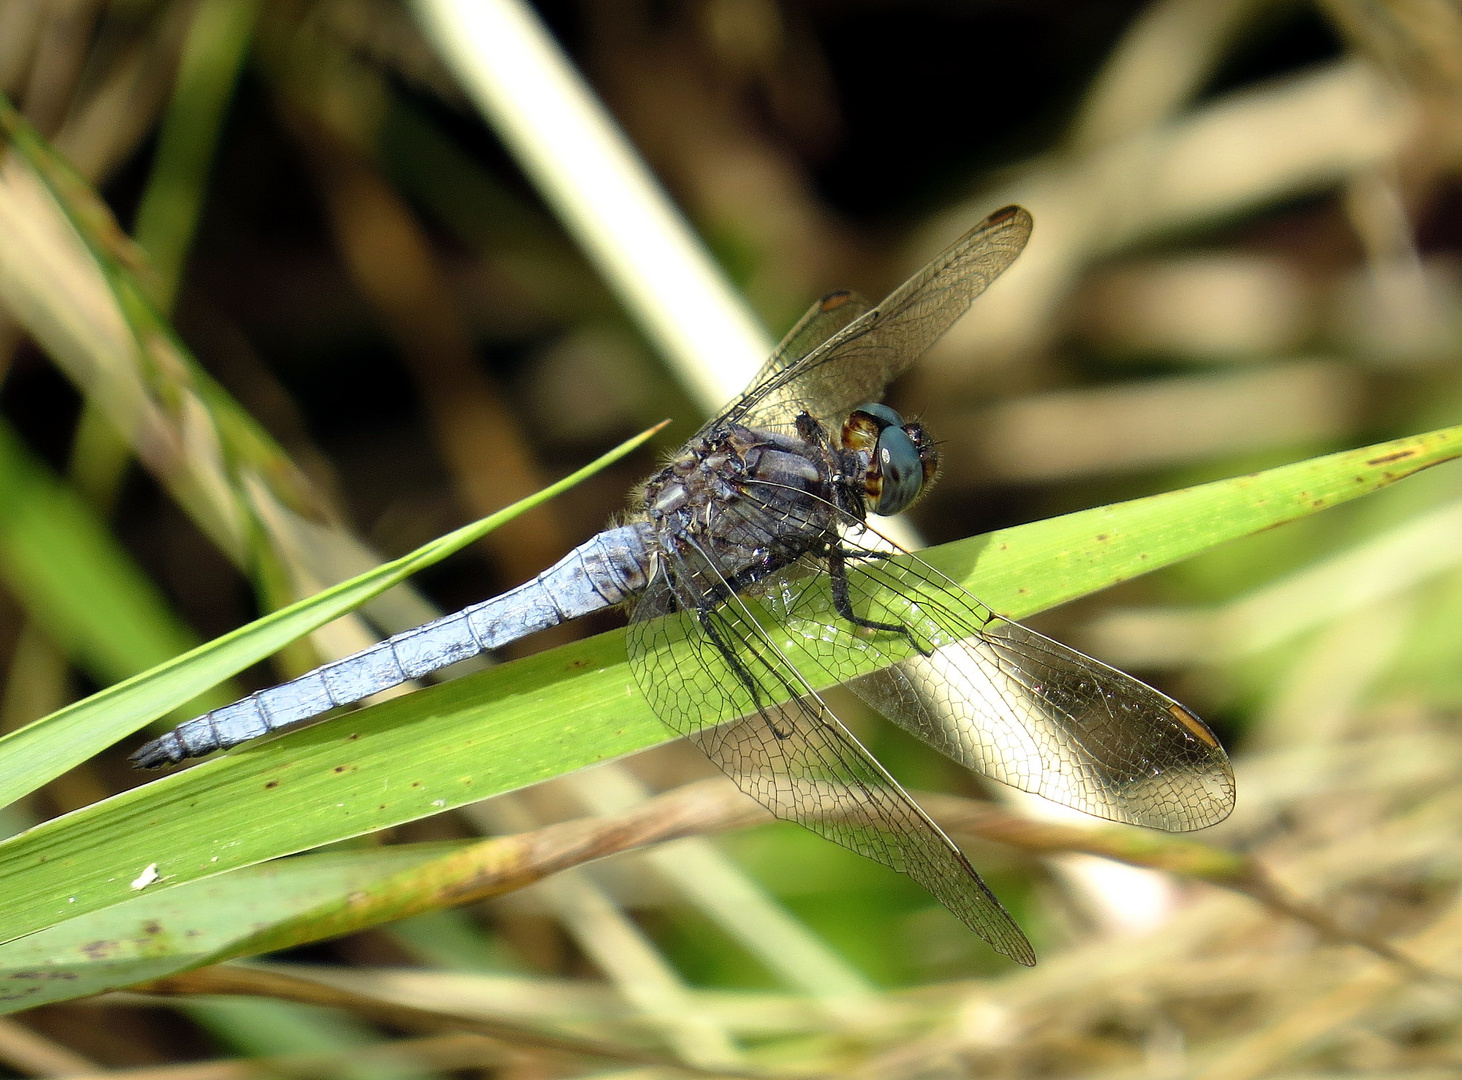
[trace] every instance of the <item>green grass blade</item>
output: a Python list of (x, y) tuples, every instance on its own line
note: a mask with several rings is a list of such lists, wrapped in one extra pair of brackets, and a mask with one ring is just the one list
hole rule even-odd
[[(159, 889), (409, 821), (658, 743), (669, 737), (633, 687), (620, 633), (610, 633), (395, 699), (336, 720), (242, 749), (49, 822), (0, 845), (0, 941), (36, 931), (57, 921), (120, 902), (133, 894), (129, 883), (156, 862)], [(1003, 612), (1018, 617), (1372, 491), (1428, 466), (1462, 456), (1461, 426), (1183, 490), (1043, 521), (933, 549), (926, 556)]]
[(405, 556), (278, 611), (0, 738), (0, 805), (6, 805), (102, 749), (305, 634), (346, 613), (414, 573), (465, 547), (496, 527), (578, 483), (639, 446), (654, 434), (647, 431), (539, 493), (480, 521), (464, 527)]
[(29, 615), (70, 658), (101, 684), (117, 681), (162, 662), (197, 644), (196, 638), (181, 624), (151, 581), (141, 572), (86, 503), (30, 452), (7, 424), (0, 420), (0, 574)]
[(137, 210), (133, 234), (155, 267), (160, 288), (155, 300), (163, 310), (171, 310), (202, 209), (209, 176), (227, 112), (248, 53), (260, 0), (210, 0), (197, 6), (180, 63), (176, 83), (159, 134), (153, 166)]
[(60, 923), (41, 932), (0, 946), (0, 1014), (102, 992), (206, 963), (264, 926), (271, 926), (473, 845), (474, 840), (321, 853), (257, 866), (161, 892), (144, 892), (125, 902)]

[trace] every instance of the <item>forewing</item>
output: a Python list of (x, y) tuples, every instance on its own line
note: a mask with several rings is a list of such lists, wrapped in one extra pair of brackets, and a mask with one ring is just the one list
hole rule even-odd
[(799, 359), (780, 349), (761, 371), (749, 390), (712, 424), (735, 422), (751, 427), (790, 430), (797, 414), (804, 411), (820, 419), (841, 421), (855, 406), (882, 398), (886, 385), (904, 371), (966, 312), (972, 303), (1015, 259), (1028, 241), (1032, 226), (1030, 214), (1019, 206), (998, 210), (943, 251), (884, 300)]
[(756, 387), (769, 380), (778, 372), (793, 365), (822, 345), (837, 333), (872, 309), (871, 303), (855, 292), (845, 290), (830, 293), (814, 303), (788, 333), (753, 379), (751, 386)]
[[(876, 709), (952, 759), (993, 779), (1102, 818), (1174, 831), (1199, 829), (1227, 818), (1234, 804), (1234, 780), (1228, 757), (1211, 731), (1182, 705), (1127, 675), (997, 615), (954, 582), (913, 556), (878, 558), (869, 556), (848, 570), (849, 600), (862, 619), (907, 627), (909, 635), (856, 628), (837, 612), (827, 583), (807, 582), (785, 588), (787, 625), (827, 677), (845, 682)], [(872, 654), (890, 663), (866, 675)]]
[(680, 567), (674, 592), (662, 572), (638, 605), (629, 630), (629, 655), (637, 682), (656, 713), (675, 732), (687, 737), (744, 790), (779, 818), (797, 822), (821, 836), (910, 876), (996, 949), (1022, 963), (1033, 964), (1035, 955), (1024, 935), (957, 848), (843, 726), (803, 678), (780, 654), (762, 625), (769, 613), (761, 600), (734, 596), (701, 612), (686, 608), (699, 600), (697, 580), (706, 567)]

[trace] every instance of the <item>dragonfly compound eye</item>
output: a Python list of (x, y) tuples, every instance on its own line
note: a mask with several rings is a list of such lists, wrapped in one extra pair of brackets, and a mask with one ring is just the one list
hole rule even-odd
[(924, 476), (923, 466), (916, 445), (903, 428), (890, 426), (879, 434), (874, 467), (882, 476), (882, 488), (879, 499), (872, 509), (877, 514), (887, 516), (899, 513), (914, 501), (921, 492)]
[(872, 512), (884, 516), (899, 513), (913, 503), (937, 471), (937, 452), (932, 441), (918, 424), (905, 424), (902, 417), (893, 409), (879, 402), (860, 405), (850, 416), (844, 426), (843, 441), (845, 448), (868, 454), (868, 472), (865, 478), (865, 490)]

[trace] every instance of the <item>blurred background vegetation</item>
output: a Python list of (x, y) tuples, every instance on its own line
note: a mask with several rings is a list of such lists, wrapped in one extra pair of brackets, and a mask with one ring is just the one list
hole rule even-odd
[[(1200, 840), (1252, 861), (1161, 874), (1069, 852), (1102, 844), (1056, 832), (969, 841), (972, 857), (1036, 943), (1042, 966), (1013, 971), (909, 882), (794, 828), (769, 825), (581, 869), (507, 897), (274, 957), (423, 1011), (410, 1020), (261, 999), (110, 997), (39, 1008), (0, 1025), (0, 1065), (19, 1075), (70, 1076), (264, 1056), (263, 1073), (391, 1077), (459, 1072), (520, 1077), (627, 1071), (546, 1045), (441, 1034), (425, 1016), (466, 1014), (669, 1051), (697, 1068), (880, 1076), (1443, 1077), (1462, 1069), (1462, 736), (1462, 482), (1454, 466), (1045, 615), (1037, 626), (1157, 684), (1208, 717), (1237, 755), (1239, 812)], [(780, 334), (817, 294), (845, 286), (879, 297), (943, 243), (1007, 201), (1031, 208), (1037, 234), (1024, 258), (891, 395), (945, 443), (944, 478), (913, 516), (930, 543), (1457, 422), (1462, 397), (1462, 14), (1446, 0), (1220, 0), (850, 3), (762, 0), (583, 1), (535, 6), (767, 328)], [(163, 427), (125, 388), (129, 378), (178, 404), (176, 353), (125, 377), (52, 344), (111, 332), (63, 268), (48, 275), (19, 194), (0, 192), (0, 244), (30, 261), (0, 258), (0, 647), (7, 658), (0, 723), (12, 729), (331, 581), (511, 502), (665, 416), (669, 449), (704, 416), (457, 84), (411, 8), (381, 0), (0, 0), (0, 89), (103, 198), (128, 236), (113, 241), (200, 365), (187, 386), (224, 427), (222, 478), (247, 461), (273, 497), (212, 498), (187, 426)], [(603, 526), (653, 460), (640, 454), (424, 575), (395, 617), (462, 606), (522, 581)], [(620, 772), (393, 829), (395, 842), (521, 831), (631, 802)], [(3, 812), (7, 834), (135, 784), (121, 747)], [(912, 788), (977, 797), (978, 781), (871, 717), (852, 716), (860, 736)], [(741, 940), (686, 880), (684, 866), (781, 914), (779, 947)], [(627, 763), (637, 781), (657, 790), (709, 775), (695, 752), (673, 745)], [(360, 627), (317, 637), (239, 681), (262, 687), (356, 644)], [(270, 505), (362, 543), (323, 559), (267, 512)]]

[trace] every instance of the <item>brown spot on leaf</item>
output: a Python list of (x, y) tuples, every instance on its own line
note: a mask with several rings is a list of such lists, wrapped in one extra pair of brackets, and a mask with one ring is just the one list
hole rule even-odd
[(1366, 464), (1372, 466), (1376, 466), (1406, 459), (1410, 457), (1415, 456), (1418, 452), (1416, 448), (1411, 448), (1394, 452), (1390, 454), (1367, 460)]

